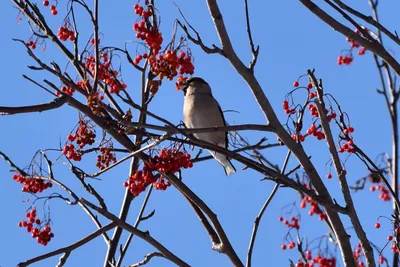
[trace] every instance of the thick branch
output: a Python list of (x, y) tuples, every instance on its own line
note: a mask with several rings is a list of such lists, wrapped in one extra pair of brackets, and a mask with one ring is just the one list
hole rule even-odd
[(60, 96), (62, 97), (57, 98), (50, 102), (49, 103), (34, 105), (29, 106), (11, 107), (0, 106), (0, 115), (11, 115), (24, 113), (41, 112), (49, 110), (56, 109), (62, 106), (67, 102), (67, 98), (64, 96)]
[[(349, 216), (355, 231), (359, 239), (364, 253), (367, 261), (367, 266), (373, 267), (376, 266), (373, 251), (366, 234), (363, 228), (359, 219), (351, 196), (346, 177), (346, 173), (343, 169), (333, 138), (332, 133), (330, 129), (329, 123), (325, 113), (325, 107), (321, 105), (321, 102), (317, 99), (316, 104), (321, 124), (325, 134), (329, 150), (333, 161), (340, 185), (347, 207)], [(322, 98), (324, 96), (320, 95), (318, 96)], [(316, 92), (320, 92), (319, 90)]]
[[(268, 121), (275, 129), (277, 134), (280, 139), (296, 157), (304, 169), (318, 193), (321, 196), (329, 202), (333, 202), (333, 201), (328, 191), (307, 155), (300, 145), (295, 142), (281, 125), (274, 111), (261, 86), (251, 71), (243, 63), (238, 57), (233, 48), (223, 20), (223, 18), (216, 0), (207, 0), (209, 10), (215, 26), (218, 35), (223, 48), (224, 55), (230, 62), (236, 70), (248, 84), (256, 100)], [(346, 266), (355, 266), (355, 261), (353, 255), (349, 237), (338, 214), (328, 209), (327, 212), (328, 217), (333, 226), (335, 234), (339, 243), (339, 247), (341, 251)], [(398, 69), (400, 74), (400, 64)], [(309, 1), (303, 0), (308, 3)]]
[(400, 41), (399, 37), (391, 32), (371, 16), (367, 16), (364, 14), (352, 8), (344, 3), (343, 1), (339, 0), (333, 0), (339, 7), (348, 12), (361, 19), (375, 27), (380, 31), (382, 32), (399, 45), (400, 45)]

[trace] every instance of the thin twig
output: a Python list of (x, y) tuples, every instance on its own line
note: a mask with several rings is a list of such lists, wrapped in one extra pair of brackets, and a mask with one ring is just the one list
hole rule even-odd
[[(277, 192), (279, 188), (280, 184), (277, 183), (274, 187), (269, 196), (266, 200), (257, 216), (254, 221), (253, 231), (250, 240), (247, 256), (246, 267), (251, 267), (252, 265), (252, 258), (253, 250), (259, 226), (259, 224), (268, 206)], [(288, 151), (288, 152), (281, 170), (281, 173), (284, 174), (291, 155), (291, 151)]]
[(163, 257), (165, 256), (161, 253), (157, 252), (154, 252), (147, 254), (143, 260), (135, 264), (133, 264), (126, 267), (136, 267), (141, 266), (146, 264), (154, 257)]

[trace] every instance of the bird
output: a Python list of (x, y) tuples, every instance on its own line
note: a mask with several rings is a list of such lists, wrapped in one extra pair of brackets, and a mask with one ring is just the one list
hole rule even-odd
[[(184, 119), (184, 123), (187, 128), (197, 128), (220, 127), (226, 126), (226, 122), (221, 108), (217, 100), (213, 97), (211, 87), (204, 79), (197, 77), (193, 77), (188, 79), (179, 85), (179, 89), (183, 90), (184, 96), (183, 115)], [(220, 132), (194, 133), (194, 136), (200, 140), (209, 142), (215, 145), (228, 149), (228, 132)], [(237, 171), (227, 156), (211, 150), (208, 150), (214, 158), (224, 169), (226, 175), (229, 176)]]

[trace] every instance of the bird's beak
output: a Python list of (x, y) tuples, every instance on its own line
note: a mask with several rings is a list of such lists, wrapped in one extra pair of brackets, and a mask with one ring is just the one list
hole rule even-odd
[(184, 95), (186, 95), (186, 91), (188, 84), (186, 80), (178, 82), (177, 83), (176, 85), (177, 89), (178, 89), (182, 91), (183, 91)]
[(178, 85), (179, 90), (185, 90), (186, 86), (187, 88), (187, 84), (188, 83), (184, 82), (179, 84)]

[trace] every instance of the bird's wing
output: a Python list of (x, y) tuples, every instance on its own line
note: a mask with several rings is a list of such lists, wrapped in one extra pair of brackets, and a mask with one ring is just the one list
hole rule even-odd
[[(192, 95), (188, 96), (185, 96), (184, 109), (184, 119), (185, 125), (189, 128), (216, 127), (214, 126), (220, 127), (227, 126), (224, 118), (223, 113), (217, 101), (210, 95), (199, 95), (195, 97)], [(227, 147), (227, 133), (220, 132), (216, 132), (212, 135), (213, 137), (212, 139), (210, 135), (211, 134), (203, 133), (194, 134), (197, 138), (211, 142), (217, 144), (221, 144), (222, 147)]]
[[(215, 99), (216, 98), (213, 98), (217, 105), (217, 106), (222, 118), (224, 126), (227, 126), (226, 121), (224, 117), (224, 114), (219, 104)], [(225, 134), (225, 149), (228, 149), (228, 131), (226, 131)]]

